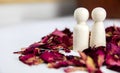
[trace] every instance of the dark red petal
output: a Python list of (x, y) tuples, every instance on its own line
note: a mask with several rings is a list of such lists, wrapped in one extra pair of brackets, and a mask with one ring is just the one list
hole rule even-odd
[[(106, 63), (109, 67), (109, 65), (112, 66), (120, 66), (120, 60), (118, 56), (118, 60), (115, 56), (114, 54), (114, 56), (112, 55), (107, 55), (106, 58)], [(118, 55), (116, 55), (116, 56), (117, 56)]]
[(110, 43), (108, 43), (106, 48), (107, 52), (107, 54), (111, 54), (112, 55), (116, 54), (120, 56), (120, 47), (117, 46), (117, 45)]
[(99, 69), (94, 72), (96, 73), (104, 73)]
[(27, 60), (31, 58), (32, 58), (36, 57), (32, 54), (30, 54), (28, 55), (21, 56), (20, 55), (19, 60), (28, 65), (33, 65), (33, 62), (29, 61), (31, 62), (27, 61)]
[(120, 35), (115, 35), (117, 36), (113, 36), (111, 43), (116, 45), (119, 46), (120, 46), (119, 44), (120, 40)]
[(87, 55), (93, 58), (94, 62), (98, 65), (96, 66), (101, 66), (103, 64), (105, 57), (106, 53), (105, 55), (105, 49), (107, 49), (103, 46), (99, 46), (101, 47), (91, 48), (85, 49), (83, 52)]
[(26, 55), (27, 54), (33, 54), (36, 49), (37, 48), (41, 45), (39, 43), (35, 43), (29, 46), (29, 47), (24, 50), (22, 54)]
[(49, 63), (50, 62), (54, 62), (55, 60), (54, 61), (54, 57), (53, 53), (49, 52), (50, 51), (46, 51), (40, 55), (40, 58), (46, 62)]
[(70, 66), (85, 66), (85, 64), (79, 60), (81, 60), (81, 58), (77, 56), (68, 55), (70, 56), (66, 56), (66, 58)]
[(66, 61), (59, 61), (55, 63), (48, 63), (48, 67), (51, 68), (56, 68), (65, 67), (69, 66), (68, 62)]
[(62, 32), (69, 36), (69, 37), (72, 36), (73, 33), (67, 28), (65, 28)]
[(63, 37), (65, 34), (61, 31), (57, 29), (53, 32), (52, 31), (52, 35), (57, 35), (55, 36)]
[(49, 38), (49, 36), (45, 36), (45, 38), (44, 36), (40, 42), (42, 43), (46, 43)]
[(59, 60), (63, 60), (64, 56), (63, 58), (64, 55), (59, 53), (59, 52), (46, 51), (44, 52), (40, 55), (40, 58), (44, 60), (44, 61), (48, 63), (55, 62)]
[(108, 66), (107, 68), (115, 71), (120, 72), (120, 66)]

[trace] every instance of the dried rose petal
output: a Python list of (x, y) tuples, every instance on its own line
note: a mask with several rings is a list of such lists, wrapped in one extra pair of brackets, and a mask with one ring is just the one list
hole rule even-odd
[(111, 42), (111, 41), (113, 37), (113, 36), (120, 35), (120, 27), (112, 26), (108, 27), (106, 29), (106, 39), (107, 43)]
[(63, 44), (67, 45), (65, 46), (71, 49), (73, 48), (70, 48), (73, 44), (73, 42), (72, 38), (67, 37), (69, 36), (64, 36), (62, 39), (63, 42), (61, 43), (65, 43)]
[(55, 36), (63, 37), (65, 34), (61, 31), (57, 29), (53, 32), (52, 31), (52, 35), (57, 35)]
[(35, 65), (39, 64), (43, 62), (40, 58), (36, 57), (34, 54), (30, 54), (28, 55), (21, 56), (20, 55), (19, 60), (28, 65)]
[(106, 58), (106, 62), (107, 68), (120, 72), (120, 57), (116, 55), (107, 55)]
[(108, 43), (106, 48), (107, 52), (107, 54), (114, 55), (115, 54), (120, 56), (120, 47), (117, 46), (117, 45), (110, 43)]
[(38, 48), (40, 45), (40, 43), (35, 43), (31, 45), (27, 48)]
[(114, 31), (115, 31), (115, 27), (113, 26), (109, 26), (111, 27), (107, 27), (105, 30), (107, 35), (108, 34), (110, 36), (112, 36)]
[(49, 38), (49, 36), (45, 36), (45, 38), (44, 36), (40, 42), (42, 43), (46, 43)]
[[(40, 44), (39, 43), (35, 43), (31, 45), (27, 48), (22, 48), (21, 51), (15, 52), (13, 53), (26, 55), (29, 54), (34, 54), (32, 53), (38, 54), (38, 53), (40, 49), (41, 48), (36, 48), (40, 46)], [(36, 51), (36, 52), (35, 53), (35, 51)]]
[(98, 68), (97, 68), (95, 63), (91, 57), (89, 56), (87, 56), (86, 64), (88, 72), (91, 73), (102, 73), (102, 71)]
[(74, 58), (76, 57), (73, 58), (59, 61), (53, 63), (53, 62), (48, 64), (48, 67), (51, 68), (57, 68), (70, 66), (83, 66), (84, 67), (86, 65), (82, 64), (83, 63), (79, 61), (81, 60)]
[[(45, 48), (50, 49), (60, 49), (56, 47), (58, 46), (55, 45), (60, 45), (62, 43), (61, 39), (63, 39), (59, 37), (54, 35), (49, 35), (48, 37), (47, 35), (47, 40), (43, 42), (44, 44), (39, 47), (42, 48), (47, 49)], [(44, 38), (46, 38), (45, 36)]]
[(40, 55), (40, 58), (44, 60), (46, 62), (54, 62), (55, 60), (54, 59), (54, 55), (51, 53), (47, 51), (45, 52), (44, 53)]
[(109, 36), (120, 35), (120, 27), (114, 26), (109, 26), (111, 27), (107, 27), (105, 31), (106, 31), (107, 36)]
[(71, 66), (78, 66), (70, 69), (69, 68), (64, 71), (66, 72), (70, 72), (78, 70), (88, 70), (89, 72), (90, 73), (102, 73), (100, 69), (100, 68), (103, 64), (107, 66), (107, 68), (120, 72), (120, 38), (120, 27), (112, 26), (106, 28), (106, 42), (107, 40), (106, 46), (107, 44), (106, 48), (103, 46), (96, 47), (92, 48), (90, 47), (86, 49), (82, 52), (79, 52), (81, 57), (73, 56), (74, 55), (66, 56), (62, 54), (58, 52), (60, 51), (58, 50), (64, 50), (64, 51), (69, 53), (72, 49), (73, 45), (73, 34), (67, 27), (65, 30), (61, 31), (57, 29), (50, 34), (42, 38), (41, 41), (38, 42), (31, 45), (23, 50), (16, 52), (13, 53), (20, 54), (22, 55), (19, 58), (22, 62), (28, 65), (34, 65), (39, 64), (43, 62), (48, 63), (48, 67), (53, 68), (57, 68)]
[[(120, 72), (119, 67), (120, 69), (120, 44), (119, 46), (120, 42), (120, 27), (112, 26), (113, 27), (108, 27), (107, 30), (112, 28), (113, 30), (114, 31), (109, 30), (112, 34), (111, 38), (107, 44), (106, 51), (106, 60), (105, 58), (106, 61), (105, 62), (107, 66), (107, 68)], [(107, 39), (109, 38), (107, 37), (106, 37)]]
[(64, 55), (58, 52), (51, 52), (54, 54), (54, 58), (56, 61), (63, 60), (64, 59)]
[[(96, 72), (100, 72), (101, 73), (101, 71), (99, 69), (103, 64), (105, 60), (105, 56), (106, 54), (105, 54), (105, 47), (104, 46), (97, 47), (95, 48), (93, 47), (93, 48), (88, 48), (88, 49), (86, 49), (82, 53), (81, 52), (79, 52), (83, 60), (86, 61), (86, 65), (89, 72), (89, 73), (93, 72), (96, 73)], [(86, 53), (84, 54), (84, 53)], [(85, 55), (86, 54), (86, 55)]]
[[(41, 49), (39, 48), (40, 44), (39, 43), (35, 43), (31, 45), (22, 52), (22, 54), (26, 55), (27, 54), (31, 54), (35, 53), (35, 50), (37, 50)], [(39, 52), (40, 51), (38, 51), (38, 52)]]
[(81, 58), (77, 56), (68, 55), (70, 56), (66, 56), (66, 59), (70, 66), (85, 66), (85, 65), (82, 61), (81, 63)]
[(120, 66), (107, 66), (107, 68), (115, 71), (120, 72)]
[(99, 67), (103, 65), (106, 53), (105, 55), (105, 47), (103, 46), (99, 46), (101, 47), (93, 48), (89, 48), (83, 51), (84, 53), (85, 51), (85, 54), (93, 58), (93, 60), (95, 63), (97, 67)]
[(115, 31), (114, 34), (115, 35), (120, 35), (120, 27), (114, 26)]
[(97, 46), (96, 52), (97, 60), (97, 64), (96, 64), (98, 68), (102, 66), (105, 61), (105, 57), (106, 53), (105, 52), (106, 48), (102, 46), (98, 47)]
[(97, 63), (98, 67), (101, 67), (103, 64), (105, 60), (105, 54), (104, 53), (99, 51), (98, 55), (99, 53)]
[(40, 58), (44, 60), (44, 61), (48, 63), (55, 62), (59, 60), (62, 60), (63, 58), (63, 54), (57, 53), (59, 52), (46, 51), (40, 55)]
[(106, 39), (107, 43), (111, 42), (112, 38), (114, 34), (115, 29), (112, 25), (111, 27), (107, 27), (105, 31), (106, 31)]
[(104, 73), (99, 69), (94, 72), (95, 73)]
[(73, 33), (67, 28), (65, 28), (62, 32), (69, 36), (70, 37), (71, 37)]
[(94, 63), (93, 59), (89, 56), (87, 56), (86, 64), (88, 72), (91, 73), (96, 71), (95, 63)]
[(24, 51), (23, 52), (22, 54), (24, 55), (31, 54), (39, 55), (40, 53), (40, 48), (28, 48)]
[(16, 54), (22, 54), (24, 52), (22, 51), (19, 51), (15, 52), (12, 53)]
[(39, 56), (41, 54), (40, 49), (41, 48), (35, 48), (33, 53), (35, 54), (33, 55)]
[(114, 45), (120, 46), (120, 35), (115, 35), (117, 36), (113, 36), (111, 43), (116, 44)]
[(79, 51), (79, 53), (81, 57), (80, 62), (84, 64), (85, 64), (87, 59), (87, 55), (83, 52)]
[(64, 71), (65, 73), (69, 73), (77, 71), (87, 71), (86, 67), (74, 67), (72, 68), (68, 68), (64, 69)]
[(59, 61), (55, 63), (48, 63), (48, 67), (51, 68), (56, 68), (65, 67), (69, 66), (68, 62), (66, 61)]
[(107, 44), (107, 52), (108, 50), (106, 57), (106, 63), (109, 67), (109, 65), (112, 66), (120, 66), (120, 49), (117, 45), (113, 44), (109, 43), (111, 44)]
[(68, 56), (64, 56), (64, 58), (65, 59), (54, 62), (48, 64), (48, 67), (53, 68), (57, 68), (69, 66), (83, 66), (84, 68), (85, 64), (80, 61), (80, 57), (74, 56), (70, 56), (72, 55)]
[(119, 57), (114, 57), (118, 55), (110, 56), (112, 55), (107, 55), (106, 59), (106, 63), (107, 65), (116, 66), (120, 66), (120, 61)]
[(70, 51), (72, 48), (73, 43), (72, 40), (73, 42), (72, 36), (72, 32), (70, 32), (70, 30), (66, 28), (65, 30), (61, 31), (57, 29), (49, 35), (46, 36), (42, 38), (41, 43), (42, 43), (44, 44), (39, 47), (42, 48), (46, 48), (54, 50), (58, 50), (62, 48), (64, 50), (67, 52), (71, 52)]
[[(72, 45), (72, 40), (68, 37), (68, 39), (66, 39), (64, 38), (68, 36), (64, 36), (62, 38), (57, 36), (52, 36), (51, 34), (50, 38), (46, 41), (47, 42), (40, 47), (43, 48), (47, 48), (55, 50), (58, 50), (62, 48), (65, 50), (70, 50)], [(54, 38), (53, 39), (53, 37), (54, 37)], [(69, 43), (68, 44), (68, 42), (69, 42)]]

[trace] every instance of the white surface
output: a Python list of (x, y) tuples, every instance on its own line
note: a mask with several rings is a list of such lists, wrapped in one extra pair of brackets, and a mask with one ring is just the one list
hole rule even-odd
[[(21, 49), (19, 48), (26, 47), (31, 44), (40, 40), (42, 36), (44, 36), (53, 31), (54, 30), (56, 29), (54, 28), (64, 29), (65, 27), (70, 28), (71, 28), (72, 31), (73, 29), (74, 24), (76, 24), (75, 19), (74, 21), (73, 17), (66, 17), (64, 18), (60, 18), (51, 20), (41, 21), (31, 21), (21, 22), (21, 24), (3, 27), (0, 27), (0, 51), (1, 49), (0, 56), (0, 73), (64, 73), (63, 70), (63, 68), (59, 69), (55, 70), (57, 69), (48, 69), (46, 65), (42, 64), (37, 66), (32, 66), (30, 67), (22, 63), (18, 60), (18, 55), (13, 54), (14, 51), (17, 51)], [(106, 22), (105, 20), (105, 25), (108, 26), (113, 24), (114, 22), (114, 20), (107, 20)], [(118, 73), (116, 72), (115, 72), (105, 69), (105, 67), (102, 68), (103, 72), (104, 73)], [(118, 25), (120, 24), (120, 20), (116, 20), (116, 23), (114, 24)], [(88, 20), (88, 24), (90, 25), (94, 23), (90, 20), (89, 22)], [(80, 72), (78, 73), (82, 73), (84, 72)]]
[(77, 23), (74, 27), (73, 36), (73, 49), (76, 51), (80, 50), (78, 51), (82, 51), (87, 48), (88, 48), (89, 40), (89, 28), (87, 24), (86, 25), (86, 21), (87, 21), (89, 17), (89, 13), (87, 9), (82, 7), (81, 8), (77, 8), (74, 13), (74, 18), (76, 19)]

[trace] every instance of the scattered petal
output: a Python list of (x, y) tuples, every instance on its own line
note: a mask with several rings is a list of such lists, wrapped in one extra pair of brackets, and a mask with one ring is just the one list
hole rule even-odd
[(91, 73), (96, 71), (96, 67), (94, 62), (92, 58), (89, 56), (87, 56), (86, 64), (88, 72)]
[(87, 71), (86, 67), (75, 67), (71, 68), (68, 68), (64, 69), (65, 73), (69, 73), (77, 71)]
[[(114, 70), (120, 72), (120, 27), (114, 26), (109, 26), (111, 27), (107, 27), (105, 31), (106, 31), (106, 47), (102, 46), (96, 47), (97, 48), (93, 47), (93, 48), (90, 47), (81, 52), (79, 52), (80, 56), (81, 57), (71, 55), (67, 56), (63, 54), (59, 53), (59, 50), (62, 50), (66, 52), (66, 53), (70, 53), (73, 48), (73, 32), (72, 32), (67, 28), (66, 28), (62, 31), (61, 31), (57, 29), (50, 34), (46, 36), (44, 36), (41, 40), (41, 41), (34, 43), (26, 48), (24, 48), (20, 51), (16, 52), (13, 53), (16, 54), (21, 54), (21, 56), (19, 56), (19, 60), (24, 63), (28, 65), (37, 65), (41, 63), (47, 63), (49, 68), (59, 68), (63, 67), (74, 66), (73, 68), (66, 68), (64, 71), (67, 73), (72, 72), (78, 70), (86, 70), (90, 73), (102, 73), (102, 71), (100, 69), (101, 66), (106, 65), (108, 69)], [(76, 66), (78, 67), (75, 67)]]

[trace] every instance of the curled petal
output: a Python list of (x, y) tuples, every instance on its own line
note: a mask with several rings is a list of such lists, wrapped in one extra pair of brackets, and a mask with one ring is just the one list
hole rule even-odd
[(51, 68), (56, 68), (65, 67), (69, 66), (68, 62), (66, 61), (58, 61), (60, 62), (52, 63), (48, 63), (48, 67)]
[(70, 37), (71, 37), (73, 33), (67, 28), (65, 28), (62, 32), (69, 36)]
[(57, 35), (55, 36), (63, 37), (65, 34), (61, 31), (57, 29), (53, 32), (52, 31), (52, 35)]
[(84, 52), (80, 52), (79, 50), (79, 53), (81, 57), (84, 62), (87, 60), (87, 56)]
[(62, 60), (63, 58), (63, 54), (61, 54), (57, 52), (50, 52), (52, 51), (48, 52), (50, 51), (46, 51), (40, 55), (40, 58), (44, 60), (44, 61), (48, 63), (55, 62), (59, 60)]
[(92, 58), (88, 56), (87, 57), (86, 64), (88, 72), (91, 73), (96, 71), (96, 67), (94, 62)]
[(86, 67), (74, 67), (72, 68), (68, 68), (64, 69), (64, 71), (65, 73), (69, 73), (77, 71), (87, 71)]

